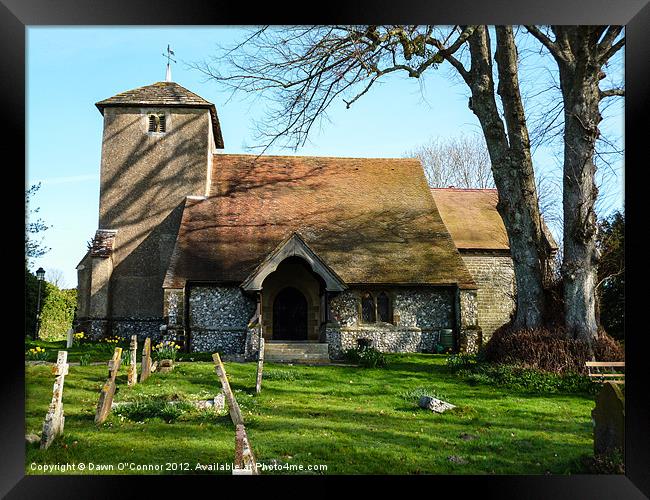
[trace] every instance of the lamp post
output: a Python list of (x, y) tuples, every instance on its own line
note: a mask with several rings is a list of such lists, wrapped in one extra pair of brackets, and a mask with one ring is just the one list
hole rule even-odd
[(40, 311), (41, 293), (41, 289), (42, 283), (44, 279), (45, 274), (45, 270), (41, 266), (36, 272), (36, 274), (39, 284), (38, 293), (37, 303), (36, 322), (34, 336), (34, 340), (38, 340), (38, 334), (40, 327)]

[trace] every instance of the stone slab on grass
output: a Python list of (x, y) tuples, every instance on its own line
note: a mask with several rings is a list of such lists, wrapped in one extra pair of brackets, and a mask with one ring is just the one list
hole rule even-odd
[(448, 410), (455, 408), (456, 406), (442, 400), (428, 396), (421, 396), (418, 403), (421, 408), (427, 409), (437, 413), (442, 413)]

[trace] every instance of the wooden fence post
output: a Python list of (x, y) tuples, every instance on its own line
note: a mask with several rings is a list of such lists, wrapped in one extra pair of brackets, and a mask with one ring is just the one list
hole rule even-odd
[(63, 432), (65, 419), (63, 409), (62, 396), (65, 378), (68, 373), (69, 366), (67, 363), (67, 351), (59, 351), (56, 364), (51, 370), (56, 377), (53, 387), (53, 394), (51, 402), (43, 424), (43, 428), (40, 447), (42, 449), (47, 449), (50, 445), (56, 436)]
[(130, 363), (128, 369), (128, 384), (129, 386), (137, 384), (137, 335), (132, 335), (130, 345)]
[(142, 354), (141, 374), (140, 379), (141, 383), (145, 381), (150, 375), (152, 370), (151, 353), (151, 340), (148, 336), (144, 342)]
[(100, 424), (104, 422), (111, 410), (112, 402), (116, 387), (116, 377), (120, 367), (121, 362), (122, 348), (116, 346), (113, 357), (108, 363), (109, 373), (108, 378), (101, 390), (96, 412), (95, 423)]
[(257, 368), (256, 387), (256, 392), (258, 395), (261, 391), (262, 378), (263, 374), (264, 352), (265, 342), (263, 337), (260, 337), (259, 348), (259, 352)]

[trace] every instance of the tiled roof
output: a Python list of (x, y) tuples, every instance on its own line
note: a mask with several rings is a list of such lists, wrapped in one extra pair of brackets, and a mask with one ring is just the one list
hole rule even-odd
[(224, 147), (220, 126), (215, 106), (213, 104), (175, 82), (158, 82), (153, 84), (126, 91), (96, 103), (97, 108), (103, 113), (103, 109), (108, 106), (119, 106), (140, 107), (151, 106), (197, 108), (205, 108), (210, 110), (216, 147), (220, 149)]
[[(503, 221), (497, 210), (498, 194), (496, 189), (431, 188), (431, 192), (439, 212), (458, 249), (463, 250), (509, 250), (509, 241)], [(545, 224), (542, 220), (542, 230), (551, 249), (557, 249), (557, 245)]]
[(92, 242), (91, 253), (91, 257), (99, 257), (108, 258), (112, 253), (114, 248), (115, 238), (117, 231), (113, 230), (98, 229)]
[(432, 188), (431, 192), (439, 212), (458, 249), (509, 250), (509, 241), (503, 221), (496, 208), (498, 198), (497, 189)]
[(419, 161), (414, 159), (390, 159), (231, 155), (214, 155), (210, 195), (205, 200), (187, 199), (174, 251), (164, 284), (168, 288), (182, 287), (186, 280), (240, 283), (286, 238), (296, 231), (323, 261), (348, 284), (400, 284), (459, 285), (465, 288), (475, 288), (474, 283), (436, 209)]

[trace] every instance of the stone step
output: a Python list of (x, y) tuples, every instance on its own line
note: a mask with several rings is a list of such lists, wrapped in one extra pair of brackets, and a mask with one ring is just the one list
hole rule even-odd
[(302, 358), (300, 357), (309, 358), (316, 358), (323, 357), (327, 358), (329, 354), (325, 353), (308, 353), (292, 351), (269, 352), (265, 351), (265, 355), (264, 359), (270, 359), (270, 357), (295, 357)]
[(312, 354), (317, 355), (328, 356), (328, 350), (317, 351), (313, 350), (289, 349), (273, 349), (271, 350), (265, 349), (265, 356), (272, 355), (293, 355)]
[(330, 362), (329, 358), (328, 343), (290, 342), (269, 342), (265, 344), (265, 354), (264, 352), (265, 361), (281, 363), (301, 363), (322, 364)]
[(280, 352), (293, 352), (300, 353), (298, 352), (311, 353), (321, 353), (325, 354), (328, 353), (328, 344), (324, 343), (265, 343), (265, 353)]

